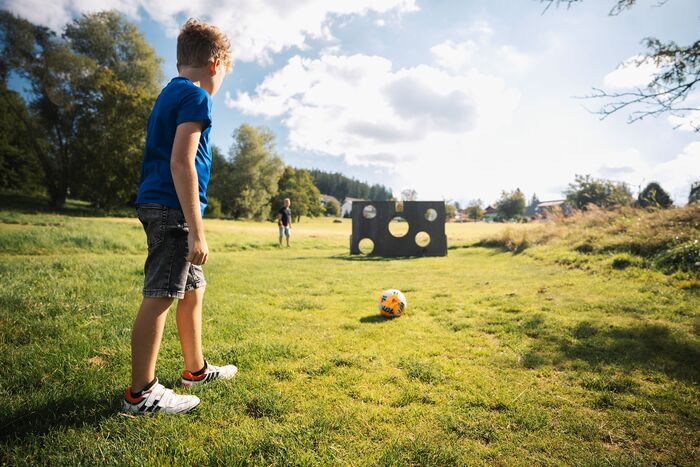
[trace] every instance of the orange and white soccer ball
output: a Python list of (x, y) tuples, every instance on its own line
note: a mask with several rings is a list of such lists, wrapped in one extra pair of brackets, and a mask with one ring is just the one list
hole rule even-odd
[(402, 292), (396, 289), (390, 289), (383, 292), (380, 297), (378, 305), (380, 313), (385, 316), (391, 318), (399, 317), (406, 311), (407, 305), (406, 299)]

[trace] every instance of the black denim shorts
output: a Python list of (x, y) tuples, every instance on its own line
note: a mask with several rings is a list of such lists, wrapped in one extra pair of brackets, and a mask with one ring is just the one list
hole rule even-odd
[(148, 249), (148, 254), (145, 264), (144, 271), (145, 275), (143, 293), (144, 297), (165, 297), (183, 299), (186, 292), (206, 285), (202, 267), (194, 265), (187, 261), (188, 251), (188, 243), (187, 239), (189, 231), (182, 211), (157, 204), (142, 204), (137, 207), (138, 217), (146, 233)]

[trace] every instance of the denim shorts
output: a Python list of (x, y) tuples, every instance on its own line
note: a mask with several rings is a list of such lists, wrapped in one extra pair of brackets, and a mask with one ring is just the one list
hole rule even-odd
[(157, 204), (142, 204), (137, 207), (138, 217), (146, 233), (148, 249), (148, 254), (145, 264), (144, 271), (145, 275), (143, 293), (144, 297), (162, 297), (182, 299), (187, 291), (206, 286), (202, 267), (194, 265), (187, 261), (188, 251), (188, 243), (187, 239), (189, 231), (182, 211)]
[(289, 237), (291, 236), (291, 231), (290, 226), (287, 226), (279, 225), (279, 234), (280, 238), (284, 236)]

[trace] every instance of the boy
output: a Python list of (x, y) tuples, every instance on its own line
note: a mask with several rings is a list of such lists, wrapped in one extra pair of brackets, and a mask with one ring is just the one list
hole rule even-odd
[(218, 90), (226, 73), (231, 71), (230, 42), (218, 28), (190, 18), (182, 28), (177, 40), (177, 65), (179, 76), (171, 80), (159, 95), (149, 118), (140, 185), (136, 201), (138, 214), (147, 236), (148, 254), (144, 269), (145, 275), (142, 303), (132, 329), (132, 382), (126, 390), (122, 407), (124, 411), (138, 414), (160, 412), (170, 414), (189, 412), (199, 404), (199, 398), (193, 395), (179, 395), (159, 384), (155, 374), (155, 366), (168, 310), (174, 298), (178, 299), (176, 317), (179, 337), (185, 365), (181, 381), (184, 386), (204, 384), (219, 378), (232, 379), (238, 370), (233, 364), (220, 367), (208, 364), (203, 356), (201, 345), (201, 310), (206, 282), (202, 268), (208, 257), (208, 248), (203, 229), (202, 217), (207, 204), (206, 191), (210, 175), (212, 157), (209, 136), (211, 125), (211, 98)]
[(286, 237), (286, 241), (287, 247), (290, 247), (291, 225), (291, 219), (292, 215), (290, 207), (291, 202), (289, 198), (285, 198), (283, 202), (285, 206), (278, 211), (279, 243), (281, 248), (284, 235)]

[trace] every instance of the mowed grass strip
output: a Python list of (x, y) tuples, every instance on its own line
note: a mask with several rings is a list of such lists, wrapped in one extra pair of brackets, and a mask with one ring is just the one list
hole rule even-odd
[[(482, 237), (495, 234), (501, 226), (478, 224), (448, 224), (449, 254), (446, 258), (376, 259), (348, 256), (350, 221), (334, 224), (330, 219), (304, 220), (294, 227), (292, 248), (278, 248), (275, 224), (206, 220), (211, 258), (205, 269), (208, 282), (204, 315), (205, 354), (212, 363), (234, 362), (241, 370), (235, 380), (193, 390), (203, 401), (195, 413), (182, 417), (127, 417), (118, 412), (120, 397), (129, 380), (131, 324), (140, 300), (145, 239), (137, 219), (89, 218), (0, 211), (0, 273), (4, 286), (0, 293), (0, 364), (4, 370), (0, 391), (5, 408), (0, 413), (0, 463), (241, 464), (432, 465), (556, 463), (592, 464), (671, 463), (691, 465), (700, 463), (700, 322), (698, 289), (677, 287), (674, 278), (653, 270), (631, 267), (616, 269), (601, 259), (581, 269), (557, 260), (568, 253), (544, 245), (525, 255), (472, 246)], [(174, 319), (169, 318), (158, 363), (158, 377), (167, 385), (176, 384), (182, 364)], [(376, 304), (381, 289), (398, 288), (407, 295), (408, 313), (397, 320), (379, 317)]]

